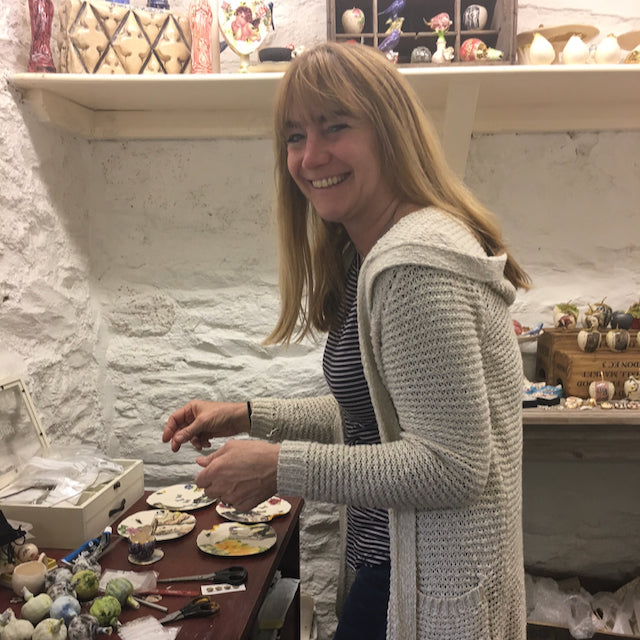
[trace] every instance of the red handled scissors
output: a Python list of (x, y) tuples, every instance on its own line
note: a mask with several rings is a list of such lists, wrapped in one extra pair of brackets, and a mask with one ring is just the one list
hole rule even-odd
[(211, 616), (219, 612), (220, 607), (218, 603), (210, 600), (207, 596), (200, 596), (192, 600), (185, 606), (159, 620), (160, 624), (164, 624), (194, 617), (200, 617)]

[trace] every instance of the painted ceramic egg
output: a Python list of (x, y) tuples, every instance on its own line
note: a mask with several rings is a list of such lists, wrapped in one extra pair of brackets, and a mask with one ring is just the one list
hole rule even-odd
[(465, 9), (462, 20), (463, 22), (463, 28), (466, 30), (481, 30), (485, 28), (487, 22), (488, 16), (487, 10), (484, 6), (476, 4), (472, 4)]
[(345, 11), (342, 15), (341, 20), (344, 31), (347, 34), (360, 34), (363, 30), (365, 23), (365, 17), (364, 12), (360, 9), (355, 7)]

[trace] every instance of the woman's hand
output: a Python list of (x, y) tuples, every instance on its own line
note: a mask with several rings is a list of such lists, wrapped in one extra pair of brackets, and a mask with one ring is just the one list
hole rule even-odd
[(231, 505), (239, 511), (247, 511), (276, 494), (277, 490), (277, 468), (280, 445), (258, 440), (230, 440), (216, 451), (207, 456), (199, 456), (195, 461), (204, 469), (194, 478), (197, 486), (203, 488), (205, 495)]
[(246, 403), (215, 402), (196, 400), (192, 400), (176, 411), (169, 417), (162, 435), (162, 442), (171, 442), (172, 451), (177, 452), (185, 441), (189, 441), (199, 451), (210, 446), (210, 439), (214, 437), (227, 437), (250, 431), (250, 424)]

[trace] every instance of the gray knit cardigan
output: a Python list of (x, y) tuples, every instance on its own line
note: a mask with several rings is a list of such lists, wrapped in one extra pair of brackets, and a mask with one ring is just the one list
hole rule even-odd
[(358, 323), (363, 364), (383, 443), (353, 447), (343, 445), (340, 411), (333, 396), (292, 400), (262, 398), (252, 401), (252, 435), (281, 442), (278, 469), (278, 493), (332, 503), (389, 509), (391, 552), (391, 587), (387, 633), (388, 640), (524, 640), (526, 629), (521, 517), (522, 363), (508, 308), (515, 298), (515, 289), (503, 276), (505, 257), (488, 257), (467, 229), (447, 214), (428, 207), (404, 217), (376, 243), (362, 264), (358, 286)]

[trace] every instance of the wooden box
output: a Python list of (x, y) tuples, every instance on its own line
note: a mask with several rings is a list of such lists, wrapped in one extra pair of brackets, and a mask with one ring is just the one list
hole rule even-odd
[(630, 331), (631, 337), (630, 345), (624, 352), (613, 352), (606, 346), (605, 339), (606, 331), (602, 331), (601, 346), (593, 353), (586, 353), (580, 350), (577, 343), (578, 329), (558, 329), (547, 329), (538, 339), (536, 359), (536, 379), (553, 385), (562, 384), (565, 394), (585, 398), (589, 397), (588, 389), (590, 383), (601, 378), (601, 374), (615, 385), (615, 398), (624, 398), (624, 382), (632, 375), (637, 376), (640, 372), (640, 349), (637, 330)]
[[(398, 64), (410, 63), (411, 51), (418, 46), (426, 46), (433, 54), (436, 49), (436, 34), (424, 23), (441, 12), (448, 13), (453, 23), (446, 34), (447, 46), (454, 47), (454, 60), (450, 64), (478, 65), (483, 64), (514, 64), (516, 55), (517, 0), (485, 0), (478, 2), (471, 0), (406, 0), (405, 7), (398, 15), (405, 18), (401, 30), (401, 40), (395, 49), (399, 54)], [(355, 40), (367, 45), (377, 47), (386, 37), (385, 32), (389, 26), (386, 22), (388, 15), (378, 15), (391, 5), (391, 0), (327, 0), (328, 28), (328, 41), (340, 41)], [(503, 59), (499, 62), (478, 61), (472, 62), (462, 62), (459, 55), (461, 43), (470, 38), (480, 38), (487, 46), (503, 51)], [(462, 30), (464, 12), (471, 4), (480, 4), (487, 9), (488, 17), (484, 30)], [(361, 9), (366, 17), (362, 34), (356, 35), (345, 33), (342, 24), (342, 16), (345, 11), (355, 7)]]
[[(50, 449), (50, 444), (37, 418), (29, 393), (20, 379), (12, 379), (0, 383), (0, 440), (4, 444), (0, 453), (0, 509), (8, 519), (26, 522), (34, 525), (30, 532), (35, 536), (34, 542), (40, 547), (75, 549), (88, 540), (97, 536), (144, 494), (143, 461), (119, 459), (110, 461), (123, 469), (118, 475), (101, 483), (96, 482), (78, 496), (51, 505), (34, 503), (31, 496), (35, 490), (28, 490), (10, 497), (11, 492), (24, 487), (19, 481), (20, 472), (33, 456), (45, 457)], [(35, 492), (44, 495), (41, 488)]]

